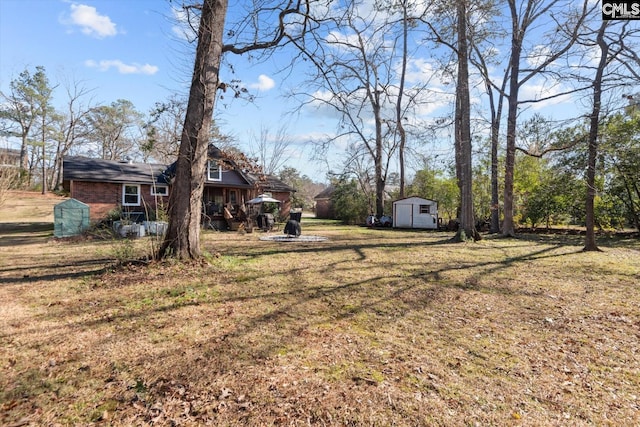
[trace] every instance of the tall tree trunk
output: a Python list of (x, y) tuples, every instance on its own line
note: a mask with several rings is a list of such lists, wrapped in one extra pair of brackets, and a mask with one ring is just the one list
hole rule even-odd
[(586, 233), (584, 251), (598, 251), (595, 235), (595, 224), (594, 201), (596, 193), (595, 183), (596, 167), (596, 163), (598, 151), (598, 139), (602, 90), (602, 80), (608, 59), (609, 47), (608, 43), (604, 40), (604, 34), (609, 21), (603, 21), (597, 35), (596, 41), (600, 49), (601, 55), (593, 82), (593, 107), (590, 119), (590, 123), (588, 147), (588, 160), (586, 176), (587, 189), (587, 193), (585, 206), (586, 210)]
[(498, 150), (499, 146), (500, 128), (502, 117), (505, 89), (508, 79), (508, 70), (505, 70), (505, 75), (502, 81), (501, 87), (498, 93), (497, 106), (494, 94), (494, 89), (488, 68), (484, 57), (484, 53), (478, 49), (478, 46), (472, 43), (472, 48), (476, 51), (477, 59), (475, 63), (484, 79), (486, 86), (490, 112), (491, 122), (490, 145), (491, 167), (491, 196), (490, 219), (490, 226), (489, 233), (494, 234), (500, 232), (499, 185), (499, 176), (498, 172), (499, 164)]
[(399, 148), (400, 187), (399, 195), (400, 199), (405, 197), (405, 158), (406, 136), (403, 121), (402, 102), (407, 68), (408, 30), (407, 1), (405, 0), (401, 2), (403, 14), (403, 35), (402, 41), (403, 45), (402, 56), (402, 61), (398, 97), (396, 107), (396, 118), (398, 133), (400, 139)]
[(203, 189), (204, 183), (211, 123), (219, 77), (219, 70), (222, 52), (223, 32), (228, 0), (205, 0), (202, 7), (194, 70), (177, 162), (176, 173), (169, 201), (169, 223), (167, 233), (158, 253), (159, 257), (175, 257), (181, 259), (196, 259), (201, 257), (200, 240), (200, 227)]
[(458, 180), (460, 195), (459, 229), (454, 240), (461, 241), (472, 238), (477, 241), (480, 237), (475, 227), (475, 220), (473, 208), (472, 181), (472, 160), (470, 120), (469, 72), (468, 67), (469, 58), (468, 51), (467, 28), (466, 0), (457, 0), (457, 30), (458, 44), (457, 48), (458, 68), (458, 74), (456, 92), (455, 143)]
[(20, 151), (20, 167), (22, 171), (26, 172), (28, 169), (28, 138), (27, 134), (23, 134), (22, 139)]
[[(618, 172), (618, 174), (622, 177), (622, 181), (624, 186), (628, 201), (620, 196), (620, 198), (623, 202), (628, 210), (629, 214), (632, 218), (633, 223), (636, 230), (640, 232), (640, 190), (634, 181), (632, 184), (635, 191), (633, 191), (630, 187), (628, 178), (618, 164), (616, 164), (616, 168)], [(634, 201), (634, 192), (638, 202), (637, 207)]]
[(499, 216), (500, 212), (499, 207), (499, 185), (498, 172), (499, 160), (498, 156), (499, 134), (499, 118), (492, 123), (491, 148), (491, 201), (490, 228), (489, 232), (493, 234), (500, 232)]
[(499, 192), (499, 178), (498, 174), (499, 162), (498, 152), (499, 142), (499, 136), (504, 96), (504, 87), (507, 81), (504, 78), (502, 86), (502, 93), (499, 94), (499, 99), (497, 107), (492, 104), (491, 142), (491, 205), (490, 228), (490, 233), (494, 234), (500, 232), (500, 215)]
[(376, 192), (376, 216), (379, 218), (384, 215), (384, 202), (385, 184), (385, 180), (383, 176), (382, 165), (382, 143), (381, 128), (380, 130), (379, 136), (376, 136), (376, 153), (375, 170)]
[(502, 230), (503, 236), (515, 237), (515, 226), (513, 218), (514, 214), (514, 199), (513, 195), (516, 142), (516, 128), (518, 108), (519, 77), (520, 71), (520, 59), (522, 48), (522, 34), (518, 24), (517, 13), (515, 9), (515, 2), (510, 1), (512, 17), (512, 40), (510, 62), (509, 67), (510, 69), (508, 102), (507, 125), (505, 167), (504, 188), (504, 216)]
[(375, 171), (376, 195), (376, 217), (379, 218), (384, 215), (384, 203), (385, 181), (385, 176), (383, 176), (383, 166), (382, 162), (383, 156), (382, 118), (381, 116), (380, 99), (379, 93), (375, 92), (374, 97), (373, 109), (375, 120), (375, 138), (376, 142), (374, 159), (375, 163), (374, 167)]

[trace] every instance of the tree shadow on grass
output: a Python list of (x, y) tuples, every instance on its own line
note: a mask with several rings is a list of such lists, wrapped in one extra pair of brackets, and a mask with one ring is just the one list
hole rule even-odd
[[(189, 306), (200, 305), (273, 301), (274, 310), (253, 318), (249, 317), (237, 324), (232, 333), (225, 332), (225, 338), (233, 338), (237, 340), (264, 326), (280, 320), (280, 316), (286, 315), (315, 302), (353, 296), (353, 302), (346, 308), (338, 304), (325, 312), (312, 314), (321, 317), (318, 323), (347, 318), (367, 310), (371, 310), (418, 288), (425, 286), (429, 289), (409, 310), (424, 309), (437, 294), (446, 289), (471, 290), (504, 294), (520, 294), (531, 296), (530, 292), (491, 286), (472, 286), (463, 280), (458, 281), (444, 278), (446, 272), (483, 269), (470, 276), (486, 275), (522, 262), (545, 258), (570, 255), (553, 253), (560, 246), (551, 246), (498, 261), (477, 262), (422, 269), (411, 273), (384, 274), (341, 283), (336, 282), (320, 285), (304, 284), (279, 292), (266, 289), (262, 292), (249, 294), (227, 293), (211, 302), (184, 300), (177, 302), (170, 300), (137, 309), (123, 310), (118, 314), (100, 317), (96, 311), (98, 307), (112, 308), (121, 304), (105, 301), (97, 306), (83, 305), (73, 308), (66, 305), (49, 309), (45, 316), (49, 318), (65, 318), (79, 316), (84, 319), (75, 326), (81, 329), (95, 327), (103, 323), (129, 322), (135, 319), (143, 319), (159, 313), (166, 313)], [(40, 280), (51, 280), (82, 277), (92, 274), (104, 272), (104, 268), (91, 271), (17, 279), (16, 283)], [(360, 261), (365, 258), (364, 249), (371, 245), (349, 245), (339, 247), (344, 251), (352, 251), (356, 256), (347, 262)], [(187, 279), (181, 284), (199, 292), (222, 284), (209, 280), (190, 284)], [(271, 274), (273, 279), (284, 282), (288, 277), (300, 275), (306, 268), (294, 269)], [(118, 301), (121, 297), (117, 289), (128, 284), (119, 282), (113, 288), (113, 292), (100, 297)], [(250, 283), (260, 278), (260, 272), (256, 272), (234, 285), (241, 288), (243, 283)], [(323, 265), (321, 271), (338, 270), (344, 260)], [(389, 294), (382, 293), (378, 298), (375, 289), (382, 284), (393, 287)], [(63, 322), (62, 328), (66, 328), (76, 323), (69, 319)], [(83, 315), (91, 313), (98, 315), (90, 321)], [(260, 354), (268, 354), (275, 349), (262, 348)], [(138, 282), (132, 277), (131, 285), (135, 286)], [(338, 250), (334, 248), (322, 247), (321, 250)], [(112, 288), (111, 284), (107, 283), (100, 287)], [(154, 287), (148, 298), (153, 298), (152, 292), (157, 292)], [(346, 268), (357, 269), (357, 265)], [(202, 272), (205, 278), (209, 274)], [(388, 244), (384, 247), (394, 247)], [(309, 252), (315, 249), (307, 248)]]
[[(108, 258), (98, 258), (100, 259), (81, 260), (66, 262), (58, 262), (54, 264), (46, 265), (0, 268), (0, 275), (5, 276), (0, 278), (0, 287), (5, 285), (33, 283), (44, 281), (52, 282), (58, 280), (77, 279), (103, 273), (112, 265), (113, 260)], [(5, 274), (9, 275), (6, 278)]]
[(54, 228), (53, 223), (39, 222), (32, 223), (0, 223), (0, 247), (4, 247), (26, 245), (33, 244), (41, 242), (43, 238), (52, 237)]
[[(585, 242), (585, 236), (583, 231), (542, 230), (534, 233), (528, 232), (517, 234), (516, 238), (521, 240), (540, 243), (554, 244), (568, 246), (578, 246), (583, 247)], [(640, 233), (636, 232), (601, 232), (596, 234), (596, 242), (598, 246), (605, 248), (623, 248), (640, 250)]]
[[(405, 265), (393, 264), (400, 270), (383, 273), (364, 274), (368, 265), (362, 263), (373, 249), (447, 250), (448, 240), (399, 242), (338, 241), (294, 247), (287, 245), (260, 246), (248, 252), (245, 248), (236, 248), (227, 253), (254, 262), (267, 262), (259, 258), (279, 255), (292, 258), (318, 255), (321, 260), (323, 253), (343, 251), (345, 256), (325, 264), (316, 262), (311, 268), (318, 273), (352, 269), (355, 273), (343, 282), (339, 275), (317, 284), (309, 280), (298, 282), (289, 279), (301, 275), (309, 267), (301, 266), (272, 273), (274, 281), (284, 283), (277, 291), (258, 287), (259, 271), (252, 271), (241, 281), (232, 282), (236, 272), (229, 272), (224, 276), (215, 268), (205, 268), (194, 276), (182, 277), (178, 274), (169, 281), (154, 283), (148, 288), (136, 289), (136, 298), (149, 299), (149, 305), (130, 307), (117, 287), (137, 285), (133, 276), (130, 283), (107, 284), (107, 292), (95, 294), (88, 288), (71, 301), (53, 305), (43, 314), (35, 318), (34, 327), (17, 333), (38, 335), (39, 319), (58, 341), (76, 332), (104, 328), (95, 344), (98, 356), (114, 346), (116, 341), (127, 342), (144, 333), (140, 327), (149, 327), (159, 317), (167, 316), (162, 327), (174, 327), (177, 322), (181, 338), (175, 339), (160, 352), (149, 352), (142, 346), (133, 366), (127, 367), (158, 400), (171, 393), (158, 385), (158, 378), (164, 378), (169, 382), (199, 384), (204, 376), (213, 385), (224, 375), (212, 374), (207, 378), (202, 370), (190, 368), (196, 366), (210, 366), (213, 372), (243, 378), (244, 372), (265, 365), (265, 360), (279, 355), (285, 348), (305, 345), (304, 333), (318, 334), (323, 325), (331, 325), (331, 334), (335, 334), (334, 328), (344, 328), (344, 322), (362, 316), (367, 323), (356, 327), (371, 328), (374, 322), (394, 323), (414, 313), (418, 317), (451, 296), (495, 293), (502, 297), (516, 296), (512, 304), (524, 306), (534, 298), (546, 298), (544, 294), (522, 287), (501, 286), (491, 282), (468, 283), (465, 278), (486, 275), (536, 260), (573, 255), (580, 251), (580, 247), (563, 240), (537, 242), (545, 245), (530, 244), (531, 250), (526, 249), (530, 240), (523, 238), (518, 246), (519, 254), (509, 253), (509, 247), (494, 248), (503, 255), (497, 259), (470, 259), (465, 262), (441, 262), (437, 265), (417, 267), (418, 261), (407, 257)], [(168, 297), (167, 291), (178, 283), (213, 297), (209, 300), (191, 300), (180, 295)], [(190, 339), (188, 327), (198, 326), (207, 338), (198, 342)], [(193, 312), (188, 319), (181, 317), (180, 309), (201, 308), (200, 317), (194, 322)], [(452, 280), (447, 273), (465, 270), (470, 272)], [(161, 285), (165, 291), (163, 300), (156, 298)], [(246, 393), (251, 396), (251, 385), (247, 384)], [(561, 247), (572, 246), (569, 250), (558, 252)], [(331, 344), (336, 337), (332, 335), (326, 345)], [(172, 370), (176, 366), (185, 366), (183, 370)], [(51, 326), (51, 319), (56, 319), (57, 326)], [(338, 330), (337, 333), (358, 333)], [(485, 249), (480, 246), (468, 246), (472, 248)]]

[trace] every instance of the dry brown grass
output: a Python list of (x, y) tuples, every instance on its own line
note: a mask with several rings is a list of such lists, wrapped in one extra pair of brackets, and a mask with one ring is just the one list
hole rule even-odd
[(0, 205), (0, 223), (33, 222), (46, 222), (53, 223), (53, 209), (55, 205), (67, 199), (51, 193), (42, 194), (34, 192), (9, 190), (5, 195), (5, 199)]
[[(449, 244), (451, 234), (369, 229), (328, 225), (303, 219), (303, 233), (330, 237), (327, 242), (298, 244), (259, 241), (260, 233), (247, 234), (204, 232), (202, 243), (211, 256), (207, 265), (188, 265), (172, 262), (114, 268), (114, 261), (132, 249), (120, 241), (58, 242), (46, 234), (15, 231), (11, 245), (0, 244), (0, 424), (49, 425), (322, 425), (425, 426), (507, 425), (538, 426), (636, 425), (640, 424), (640, 242), (615, 238), (602, 241), (604, 253), (582, 253), (579, 237), (531, 236), (507, 240), (488, 238), (474, 244)], [(133, 248), (139, 256), (148, 250), (148, 240), (136, 240)]]

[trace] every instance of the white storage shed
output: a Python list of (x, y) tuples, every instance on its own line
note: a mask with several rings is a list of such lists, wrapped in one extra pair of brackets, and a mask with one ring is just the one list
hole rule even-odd
[(393, 203), (393, 228), (438, 229), (438, 221), (437, 202), (435, 201), (418, 197), (409, 197), (407, 198), (398, 200)]

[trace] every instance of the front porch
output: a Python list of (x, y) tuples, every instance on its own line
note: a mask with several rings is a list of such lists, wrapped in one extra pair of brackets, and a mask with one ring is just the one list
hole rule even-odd
[(244, 202), (250, 199), (250, 188), (236, 188), (205, 186), (202, 199), (203, 205), (203, 211), (202, 226), (209, 227), (218, 230), (225, 230), (229, 228), (233, 229), (234, 227), (229, 225), (234, 222), (242, 222), (246, 217), (244, 210)]

